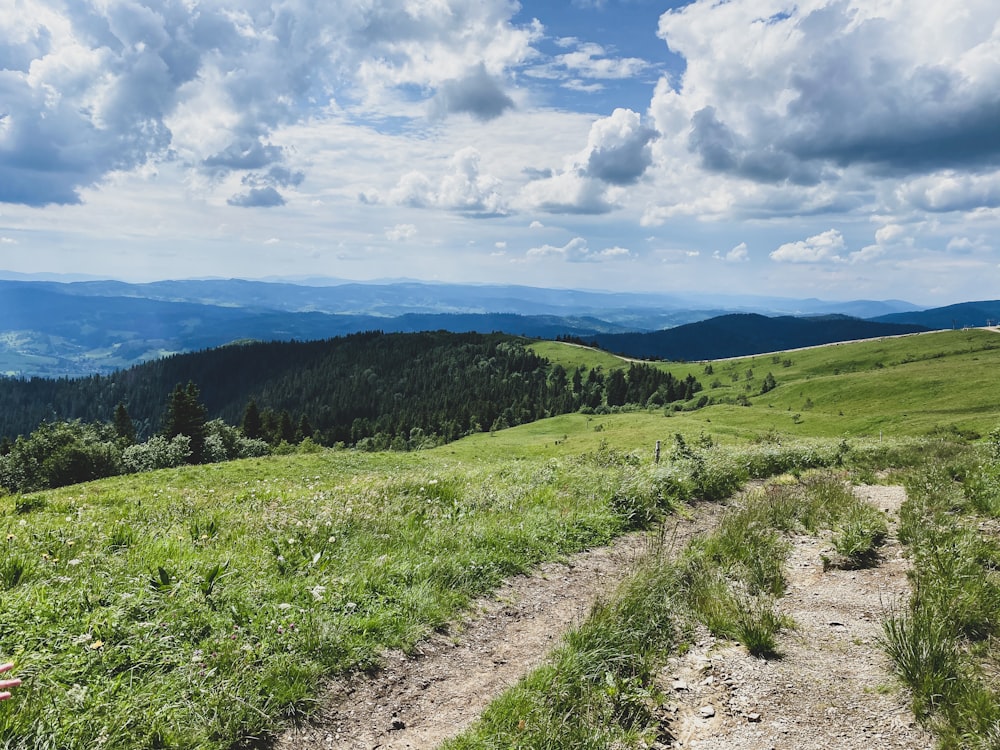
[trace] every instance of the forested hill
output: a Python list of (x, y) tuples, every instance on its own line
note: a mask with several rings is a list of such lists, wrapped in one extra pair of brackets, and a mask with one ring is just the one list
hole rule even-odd
[(606, 404), (663, 403), (690, 398), (701, 386), (692, 378), (677, 382), (670, 374), (651, 367), (632, 367), (628, 372), (568, 371), (536, 355), (518, 338), (502, 334), (460, 334), (440, 332), (409, 334), (362, 333), (324, 341), (251, 343), (168, 357), (107, 375), (73, 379), (0, 379), (0, 436), (10, 438), (33, 431), (42, 421), (78, 420), (109, 423), (118, 403), (124, 403), (141, 439), (158, 431), (167, 400), (176, 384), (194, 382), (209, 416), (239, 426), (251, 399), (260, 410), (271, 436), (292, 440), (305, 434), (322, 443), (375, 441), (373, 447), (411, 447), (425, 436), (444, 442), (475, 431), (511, 426), (547, 416)]
[(751, 355), (837, 342), (927, 331), (927, 326), (912, 324), (879, 323), (841, 315), (809, 317), (768, 317), (757, 314), (730, 314), (657, 332), (618, 334), (597, 334), (589, 339), (608, 351), (632, 357), (671, 360), (699, 360)]

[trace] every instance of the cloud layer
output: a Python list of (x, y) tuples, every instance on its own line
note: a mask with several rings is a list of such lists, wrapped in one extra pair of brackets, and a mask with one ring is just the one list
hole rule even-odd
[(0, 13), (0, 195), (2, 267), (29, 257), (63, 268), (71, 247), (111, 268), (157, 263), (198, 273), (276, 274), (308, 272), (362, 278), (382, 277), (386, 262), (399, 274), (441, 273), (493, 280), (562, 265), (564, 274), (537, 283), (710, 285), (808, 289), (814, 294), (881, 296), (886, 283), (941, 296), (1000, 282), (1000, 6), (989, 0), (944, 4), (923, 0), (694, 0), (661, 13), (627, 0), (564, 4), (513, 0), (17, 0)]

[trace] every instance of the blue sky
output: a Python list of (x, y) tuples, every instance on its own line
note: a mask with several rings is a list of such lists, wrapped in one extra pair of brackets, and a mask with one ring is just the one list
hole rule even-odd
[(622, 0), (517, 3), (506, 0), (52, 0), (6, 0), (0, 13), (0, 269), (20, 273), (82, 274), (135, 281), (194, 277), (387, 279), (398, 278), (618, 290), (750, 293), (833, 299), (900, 298), (928, 305), (998, 297), (1000, 269), (1000, 8), (994, 0), (739, 0), (681, 3)]

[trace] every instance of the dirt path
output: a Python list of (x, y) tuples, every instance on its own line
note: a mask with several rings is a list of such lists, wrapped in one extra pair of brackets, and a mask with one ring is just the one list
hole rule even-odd
[[(867, 750), (871, 748), (903, 748), (914, 750), (934, 747), (933, 739), (914, 723), (907, 695), (891, 675), (891, 666), (876, 642), (881, 631), (880, 618), (886, 605), (899, 601), (908, 594), (905, 559), (892, 531), (878, 566), (867, 570), (823, 570), (821, 554), (833, 555), (832, 545), (824, 538), (797, 537), (786, 568), (788, 590), (778, 607), (795, 621), (797, 627), (779, 641), (783, 658), (767, 661), (750, 657), (743, 648), (705, 638), (684, 657), (670, 661), (660, 678), (664, 688), (676, 696), (667, 723), (672, 740), (660, 746), (704, 750), (829, 750)], [(905, 495), (901, 487), (864, 486), (855, 491), (894, 518)]]
[[(449, 635), (436, 634), (420, 645), (417, 657), (409, 658), (399, 652), (385, 655), (384, 668), (373, 677), (358, 675), (333, 685), (323, 699), (324, 707), (311, 725), (290, 730), (278, 738), (274, 750), (315, 750), (430, 749), (469, 726), (494, 698), (538, 666), (571, 626), (582, 623), (599, 597), (606, 596), (634, 569), (634, 563), (656, 542), (642, 533), (619, 538), (613, 545), (574, 556), (565, 563), (546, 564), (534, 575), (514, 579), (491, 599), (482, 602), (466, 622)], [(690, 520), (679, 520), (668, 530), (668, 542), (680, 550), (692, 536), (714, 526), (721, 508), (713, 504), (702, 504)]]
[[(918, 750), (933, 747), (933, 740), (916, 725), (908, 707), (908, 697), (891, 675), (891, 667), (877, 645), (883, 607), (907, 595), (906, 562), (892, 532), (876, 568), (854, 571), (822, 569), (821, 554), (833, 552), (827, 538), (797, 537), (786, 568), (789, 589), (779, 605), (797, 626), (780, 640), (784, 658), (767, 661), (750, 657), (743, 648), (705, 636), (683, 657), (672, 659), (661, 673), (661, 686), (673, 698), (665, 716), (663, 741), (655, 746), (708, 750), (780, 750), (899, 748)], [(482, 602), (465, 623), (447, 635), (435, 635), (422, 644), (416, 657), (387, 653), (382, 670), (373, 677), (359, 675), (332, 685), (313, 724), (286, 732), (276, 741), (275, 750), (348, 750), (401, 749), (430, 750), (470, 725), (496, 696), (540, 665), (568, 628), (583, 621), (598, 598), (611, 592), (653, 542), (643, 535), (632, 535), (563, 563), (546, 565), (535, 575), (514, 579), (492, 599)], [(722, 509), (705, 503), (691, 520), (679, 521), (672, 531), (674, 548), (680, 550), (691, 537), (714, 527)], [(856, 491), (894, 518), (905, 496), (901, 487), (865, 486)]]

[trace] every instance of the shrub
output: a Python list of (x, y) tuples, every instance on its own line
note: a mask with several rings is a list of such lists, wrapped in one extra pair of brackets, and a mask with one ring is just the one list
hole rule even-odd
[(127, 472), (133, 473), (180, 466), (186, 463), (191, 453), (190, 446), (190, 438), (184, 435), (178, 435), (169, 440), (157, 434), (144, 443), (130, 446), (123, 451), (122, 462)]

